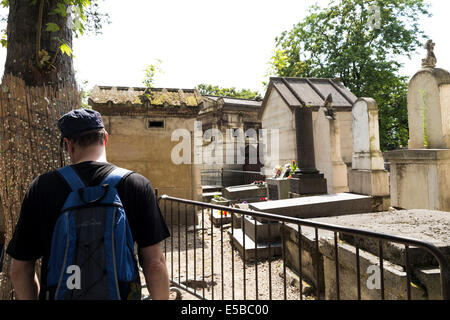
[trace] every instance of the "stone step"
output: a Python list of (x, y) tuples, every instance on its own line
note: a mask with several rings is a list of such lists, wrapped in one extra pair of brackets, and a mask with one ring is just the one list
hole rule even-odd
[[(230, 240), (232, 244), (240, 253), (244, 258), (244, 251), (245, 253), (245, 261), (265, 260), (265, 259), (274, 257), (281, 256), (282, 252), (281, 242), (269, 243), (256, 243), (248, 236), (243, 234), (242, 229), (235, 229), (233, 230), (227, 230), (230, 236)], [(245, 239), (245, 251), (244, 248), (244, 237)]]
[(244, 218), (245, 234), (250, 237), (253, 241), (257, 241), (262, 243), (266, 243), (270, 242), (272, 243), (280, 241), (280, 235), (279, 228), (280, 224), (277, 222), (261, 222), (249, 216), (245, 216)]

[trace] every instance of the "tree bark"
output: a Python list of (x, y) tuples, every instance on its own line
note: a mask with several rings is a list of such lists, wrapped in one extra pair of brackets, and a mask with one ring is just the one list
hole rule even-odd
[[(57, 0), (37, 0), (35, 4), (31, 4), (31, 0), (9, 0), (10, 8), (7, 27), (8, 41), (7, 56), (4, 75), (0, 87), (0, 212), (5, 216), (5, 247), (9, 243), (18, 220), (22, 200), (29, 185), (38, 175), (65, 165), (69, 160), (59, 146), (60, 134), (56, 125), (59, 117), (70, 110), (81, 106), (81, 96), (77, 90), (73, 66), (72, 57), (61, 53), (60, 46), (62, 40), (72, 48), (72, 32), (67, 23), (67, 19), (59, 15), (48, 14), (57, 6)], [(3, 271), (0, 275), (0, 299), (10, 299), (14, 297), (14, 292), (9, 278), (10, 260), (5, 254)], [(49, 21), (57, 24), (61, 29), (57, 32), (45, 32), (46, 25)], [(42, 55), (38, 55), (40, 49), (48, 53), (47, 62), (42, 64)]]

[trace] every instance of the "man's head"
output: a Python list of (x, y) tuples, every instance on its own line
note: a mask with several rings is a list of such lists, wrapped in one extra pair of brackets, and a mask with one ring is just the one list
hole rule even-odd
[(73, 163), (77, 163), (81, 161), (94, 160), (98, 160), (103, 157), (105, 157), (105, 149), (108, 138), (101, 116), (97, 111), (86, 109), (77, 109), (69, 112), (61, 117), (58, 122), (58, 127), (61, 132), (61, 143), (69, 154)]

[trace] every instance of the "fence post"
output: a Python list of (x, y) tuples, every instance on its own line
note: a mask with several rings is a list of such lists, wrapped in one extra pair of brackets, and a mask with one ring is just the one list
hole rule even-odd
[(442, 299), (445, 300), (450, 300), (450, 266), (447, 259), (443, 258), (445, 259), (445, 261), (441, 261), (441, 266), (440, 264), (441, 272), (441, 287)]

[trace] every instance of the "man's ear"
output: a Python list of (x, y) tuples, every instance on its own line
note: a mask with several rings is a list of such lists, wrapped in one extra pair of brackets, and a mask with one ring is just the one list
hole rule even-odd
[(104, 142), (105, 148), (107, 146), (108, 138), (109, 136), (107, 131), (105, 129), (105, 144)]
[(70, 153), (73, 153), (74, 152), (73, 147), (74, 147), (74, 143), (68, 139), (66, 138), (64, 138), (64, 142), (65, 150)]
[(67, 144), (68, 139), (66, 138), (64, 138), (63, 141), (63, 150), (67, 152), (68, 152), (68, 142)]

